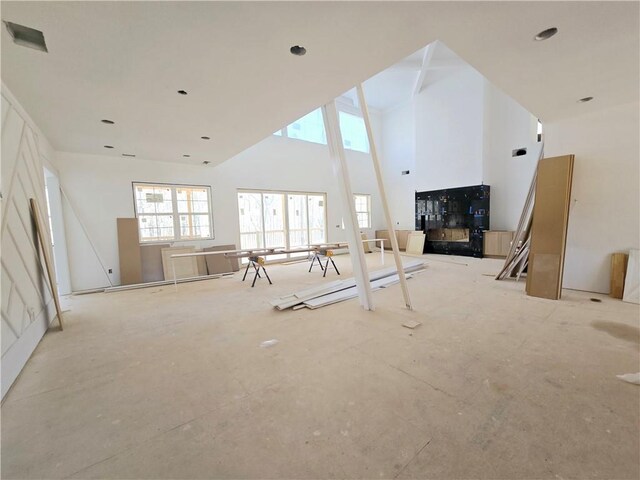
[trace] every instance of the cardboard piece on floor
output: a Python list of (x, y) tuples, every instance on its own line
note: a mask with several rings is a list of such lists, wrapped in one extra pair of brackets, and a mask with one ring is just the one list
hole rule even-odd
[(538, 165), (533, 212), (529, 258), (529, 265), (526, 283), (526, 291), (528, 295), (537, 297), (558, 300), (561, 296), (564, 262), (574, 159), (574, 155), (562, 156), (542, 159)]
[(121, 285), (126, 285), (142, 283), (142, 266), (138, 224), (137, 218), (117, 218), (118, 247)]
[(625, 279), (627, 268), (628, 258), (628, 254), (624, 253), (613, 253), (611, 256), (610, 283), (610, 297), (619, 299), (623, 299)]
[(195, 277), (198, 277), (198, 267), (196, 257), (171, 258), (171, 255), (191, 253), (195, 253), (195, 247), (191, 246), (189, 247), (174, 247), (161, 249), (164, 276), (165, 280), (174, 280), (173, 271), (175, 267), (176, 279)]
[[(218, 255), (208, 255), (204, 257), (209, 275), (210, 274), (223, 273), (235, 271), (239, 271), (239, 265), (238, 258), (230, 257), (223, 254)], [(228, 245), (221, 245), (204, 248), (202, 252), (236, 250), (236, 244), (230, 244)]]
[(414, 329), (423, 324), (420, 322), (413, 320), (408, 320), (403, 323), (402, 326), (410, 329)]
[(165, 281), (164, 275), (161, 250), (164, 248), (169, 248), (171, 244), (151, 244), (147, 245), (141, 245), (140, 250), (141, 254), (142, 274), (142, 283)]
[(424, 250), (425, 234), (421, 232), (413, 232), (408, 235), (406, 246), (406, 253), (416, 255), (422, 255)]
[(640, 304), (640, 250), (633, 249), (629, 251), (629, 256), (626, 275), (625, 279), (624, 292), (622, 300), (631, 303)]
[(63, 324), (62, 313), (59, 301), (57, 286), (55, 279), (54, 265), (51, 252), (50, 253), (49, 247), (50, 237), (42, 221), (39, 211), (37, 201), (33, 198), (29, 199), (32, 215), (36, 229), (37, 238), (42, 250), (51, 294), (53, 298), (59, 325), (61, 330), (63, 330)]
[(363, 241), (363, 248), (365, 253), (371, 253), (372, 251), (371, 247), (370, 246), (370, 242), (366, 241), (368, 238), (366, 234), (361, 234), (361, 238)]

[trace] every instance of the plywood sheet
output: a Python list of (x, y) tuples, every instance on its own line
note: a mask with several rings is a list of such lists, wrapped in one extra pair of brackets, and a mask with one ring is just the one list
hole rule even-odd
[(171, 244), (150, 244), (146, 245), (141, 245), (140, 249), (141, 253), (142, 275), (142, 283), (165, 281), (164, 275), (161, 250), (164, 248), (169, 248)]
[(366, 234), (361, 234), (361, 238), (363, 241), (363, 248), (365, 253), (371, 253), (372, 251), (372, 250), (370, 246), (370, 242), (368, 242), (364, 241), (368, 239), (368, 238)]
[(623, 301), (631, 303), (640, 304), (640, 251), (633, 249), (629, 251), (629, 256), (624, 288)]
[(142, 269), (141, 254), (139, 241), (138, 218), (117, 218), (118, 247), (119, 253), (120, 279), (122, 285), (128, 285), (142, 283)]
[[(209, 274), (226, 273), (226, 272), (239, 271), (239, 265), (238, 258), (232, 258), (221, 254), (219, 255), (208, 255), (204, 257)], [(203, 252), (214, 251), (236, 250), (236, 244), (229, 244), (227, 245), (221, 245), (203, 248)]]
[[(161, 249), (164, 277), (167, 280), (174, 280), (173, 272), (173, 268), (175, 268), (176, 278), (178, 279), (198, 276), (198, 267), (196, 257), (187, 257), (171, 259), (171, 255), (190, 253), (195, 253), (195, 247), (192, 246), (188, 247), (174, 247)], [(172, 261), (174, 262), (172, 267)]]
[(567, 231), (574, 159), (573, 155), (562, 156), (543, 159), (538, 163), (531, 235), (529, 269), (527, 275), (526, 290), (528, 295), (552, 299), (559, 299), (561, 294)]
[(612, 298), (623, 299), (625, 279), (627, 268), (628, 258), (628, 254), (624, 253), (613, 253), (611, 257), (610, 284), (610, 295)]
[(406, 252), (407, 254), (422, 255), (423, 253), (424, 245), (426, 234), (419, 232), (413, 232), (407, 235)]

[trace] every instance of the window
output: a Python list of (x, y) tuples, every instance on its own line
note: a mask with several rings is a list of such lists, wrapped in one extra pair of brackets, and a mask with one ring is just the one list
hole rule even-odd
[(208, 239), (213, 238), (213, 233), (211, 211), (211, 197), (210, 186), (196, 186), (161, 184), (134, 183), (134, 204), (139, 226), (140, 241), (145, 242)]
[[(326, 228), (325, 193), (306, 193), (239, 191), (238, 196), (240, 236), (240, 245), (242, 249), (281, 247), (289, 248), (308, 245), (312, 243), (324, 243), (326, 239)], [(269, 260), (297, 256), (297, 254), (270, 256)]]
[(358, 221), (359, 228), (371, 228), (371, 196), (367, 194), (354, 194), (355, 209)]
[(294, 138), (315, 143), (326, 144), (327, 142), (322, 111), (321, 109), (316, 109), (288, 126), (286, 130), (288, 138)]
[(353, 150), (365, 153), (369, 153), (369, 147), (367, 134), (363, 118), (340, 110), (339, 115), (340, 128), (342, 136), (344, 148)]
[[(315, 110), (289, 125), (284, 129), (276, 131), (273, 135), (281, 136), (326, 145), (327, 139), (324, 124), (322, 109)], [(342, 109), (346, 108), (350, 110), (357, 111), (357, 109), (341, 105), (338, 113), (341, 133), (343, 140), (343, 144), (344, 148), (365, 153), (369, 153), (369, 148), (368, 139), (363, 118), (358, 114), (345, 112)]]

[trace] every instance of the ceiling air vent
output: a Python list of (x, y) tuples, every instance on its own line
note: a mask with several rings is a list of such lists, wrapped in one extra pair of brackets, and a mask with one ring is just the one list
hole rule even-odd
[(6, 28), (16, 44), (35, 49), (44, 52), (48, 52), (45, 41), (44, 35), (41, 31), (28, 27), (14, 23), (5, 21)]

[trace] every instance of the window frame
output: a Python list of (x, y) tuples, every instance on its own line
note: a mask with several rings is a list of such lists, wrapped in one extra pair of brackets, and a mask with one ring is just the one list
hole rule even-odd
[[(261, 194), (262, 196), (272, 194), (280, 194), (284, 196), (283, 208), (284, 218), (284, 226), (285, 248), (290, 249), (290, 244), (289, 212), (288, 195), (294, 195), (319, 196), (323, 197), (324, 237), (323, 243), (327, 243), (328, 233), (328, 196), (326, 192), (297, 191), (293, 190), (276, 190), (258, 189), (236, 188), (236, 218), (239, 218), (240, 214), (237, 196), (242, 193)], [(308, 206), (308, 201), (306, 206), (307, 210), (306, 221), (307, 239), (311, 238), (309, 221)], [(262, 232), (264, 238), (266, 232), (264, 226), (265, 222), (264, 215), (264, 202), (261, 212), (263, 229)], [(240, 231), (240, 225), (238, 225), (238, 247), (242, 248), (241, 236), (243, 232)], [(287, 259), (297, 258), (290, 254), (286, 254)], [(267, 240), (263, 238), (263, 243)]]
[[(354, 193), (353, 196), (355, 213), (358, 220), (358, 229), (372, 229), (372, 201), (371, 203), (372, 198), (371, 194), (361, 193)], [(358, 210), (357, 207), (356, 197), (366, 197), (367, 203), (367, 210), (365, 211)], [(368, 220), (368, 226), (361, 226), (359, 216), (358, 218), (358, 213), (366, 213)]]
[[(159, 215), (157, 214), (151, 214), (139, 213), (138, 209), (136, 193), (136, 187), (139, 186), (169, 188), (171, 192), (172, 214), (162, 214), (173, 216), (173, 229), (174, 233), (173, 238), (144, 240), (140, 234), (140, 223), (138, 219), (139, 244), (153, 244), (206, 241), (215, 239), (215, 234), (213, 214), (212, 189), (210, 185), (188, 184), (136, 181), (132, 181), (132, 188), (134, 212), (135, 218), (139, 219), (140, 215)], [(180, 219), (180, 215), (190, 215), (183, 213), (181, 214), (178, 209), (178, 202), (176, 189), (184, 188), (205, 189), (207, 193), (207, 200), (208, 210), (206, 214), (208, 216), (210, 228), (210, 236), (194, 238), (182, 238), (181, 234)], [(205, 215), (203, 212), (197, 215)]]

